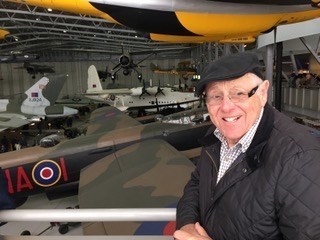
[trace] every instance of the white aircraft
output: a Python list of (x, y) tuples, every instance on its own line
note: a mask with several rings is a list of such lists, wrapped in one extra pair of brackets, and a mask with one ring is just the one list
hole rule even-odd
[(88, 98), (98, 101), (104, 102), (109, 104), (123, 111), (129, 109), (138, 108), (153, 109), (161, 107), (177, 105), (183, 108), (189, 107), (199, 100), (199, 98), (195, 96), (193, 92), (182, 92), (176, 91), (169, 87), (159, 88), (161, 87), (150, 87), (146, 88), (144, 83), (143, 87), (132, 88), (110, 89), (103, 89), (96, 69), (92, 64), (88, 70), (88, 89), (84, 95)]
[(66, 79), (66, 75), (59, 75), (57, 76), (52, 76), (52, 79), (50, 81), (47, 77), (43, 77), (25, 92), (25, 93), (21, 98), (9, 99), (0, 99), (0, 131), (9, 128), (16, 128), (29, 123), (38, 119), (46, 117), (62, 117), (77, 114), (78, 110), (71, 108), (63, 106), (53, 105), (55, 102), (59, 94)]

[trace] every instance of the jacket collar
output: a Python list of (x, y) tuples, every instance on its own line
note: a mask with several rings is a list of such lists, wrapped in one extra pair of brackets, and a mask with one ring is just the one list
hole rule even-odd
[[(255, 135), (246, 153), (247, 159), (248, 164), (250, 168), (254, 169), (262, 164), (260, 157), (260, 153), (261, 153), (266, 143), (270, 136), (273, 127), (274, 117), (273, 107), (268, 104), (266, 104), (264, 108), (264, 112), (258, 127)], [(213, 133), (216, 127), (214, 126), (210, 127), (207, 133), (204, 137), (198, 141), (205, 147), (211, 146), (220, 141)]]
[(252, 142), (249, 147), (246, 153), (247, 159), (248, 164), (250, 168), (255, 169), (261, 165), (262, 164), (262, 160), (260, 157), (264, 147), (266, 143), (270, 136), (273, 127), (274, 119), (274, 112), (273, 107), (268, 104), (266, 104), (264, 108), (264, 112), (262, 118)]

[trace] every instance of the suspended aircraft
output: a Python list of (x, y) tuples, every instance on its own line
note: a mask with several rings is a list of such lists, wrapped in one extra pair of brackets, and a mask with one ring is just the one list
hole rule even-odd
[(88, 68), (88, 88), (84, 94), (88, 98), (93, 100), (107, 103), (123, 111), (129, 109), (153, 109), (157, 110), (159, 107), (172, 106), (178, 106), (182, 108), (185, 108), (199, 101), (199, 98), (195, 96), (193, 92), (185, 92), (175, 91), (169, 87), (165, 87), (163, 88), (159, 86), (150, 87), (146, 87), (145, 81), (143, 81), (143, 86), (134, 88), (108, 89), (103, 89), (100, 81), (96, 69), (93, 65)]
[(104, 71), (102, 70), (97, 70), (98, 74), (100, 80), (104, 82), (104, 80), (105, 82), (107, 78), (112, 77), (112, 73), (108, 71), (108, 67), (107, 65)]
[(5, 38), (8, 34), (9, 34), (11, 33), (3, 29), (0, 29), (0, 40)]
[(216, 0), (165, 0), (161, 1), (157, 0), (144, 0), (140, 1), (124, 0), (84, 0), (62, 1), (40, 0), (5, 0), (10, 2), (23, 3), (75, 13), (90, 15), (106, 19), (112, 22), (118, 23), (143, 33), (148, 33), (150, 39), (157, 41), (176, 42), (210, 42), (217, 41), (225, 43), (226, 42), (241, 43), (253, 42), (258, 35), (272, 30), (280, 25), (294, 23), (308, 20), (320, 17), (319, 0), (304, 0), (298, 1), (278, 0), (268, 1), (264, 0), (248, 1), (226, 0), (214, 1)]
[(25, 62), (26, 60), (30, 61), (31, 60), (35, 60), (39, 59), (39, 55), (37, 54), (24, 54), (18, 51), (19, 52), (14, 52), (7, 54), (0, 54), (0, 63), (21, 62)]
[(55, 69), (54, 71), (53, 67), (45, 65), (33, 64), (29, 62), (24, 62), (23, 67), (18, 67), (26, 69), (29, 74), (32, 75), (32, 78), (35, 79), (36, 75), (39, 74), (43, 75), (47, 73), (55, 73)]
[(46, 117), (63, 117), (79, 113), (76, 109), (63, 106), (54, 105), (55, 102), (64, 84), (66, 79), (66, 75), (58, 75), (56, 76), (50, 76), (50, 81), (48, 77), (43, 77), (27, 90), (25, 92), (21, 97), (15, 96), (15, 99), (0, 99), (0, 132), (8, 128), (16, 128), (29, 123), (35, 120)]
[[(0, 166), (3, 170), (7, 180), (9, 193), (16, 199), (22, 199), (36, 193), (45, 193), (49, 199), (57, 198), (72, 194), (78, 194), (79, 208), (153, 208), (174, 207), (182, 194), (184, 186), (194, 168), (193, 164), (190, 160), (200, 155), (200, 145), (197, 139), (204, 135), (210, 126), (209, 122), (198, 126), (164, 123), (159, 123), (142, 124), (111, 106), (96, 109), (92, 112), (85, 136), (63, 141), (52, 147), (45, 147), (37, 146), (0, 154)], [(151, 223), (119, 223), (110, 222), (98, 224), (104, 225), (105, 232), (99, 234), (123, 235), (162, 234), (168, 223), (159, 222)], [(84, 228), (84, 233), (93, 234), (93, 225), (89, 224)]]
[(184, 62), (179, 62), (177, 68), (169, 68), (167, 69), (161, 68), (158, 66), (152, 63), (150, 64), (150, 68), (154, 73), (161, 74), (169, 74), (180, 75), (183, 79), (187, 80), (189, 75), (196, 75), (197, 73), (197, 69), (191, 66), (191, 65), (190, 61), (182, 61)]
[(120, 57), (119, 56), (119, 61), (117, 65), (111, 69), (111, 79), (114, 81), (116, 79), (116, 75), (121, 69), (124, 76), (128, 76), (133, 71), (137, 73), (137, 77), (139, 80), (140, 82), (142, 79), (142, 75), (140, 71), (138, 69), (142, 67), (142, 66), (139, 65), (148, 58), (154, 54), (152, 53), (148, 54), (147, 56), (143, 58), (139, 61), (135, 63), (132, 58), (131, 54), (126, 49), (125, 51), (123, 47), (122, 49), (122, 53)]

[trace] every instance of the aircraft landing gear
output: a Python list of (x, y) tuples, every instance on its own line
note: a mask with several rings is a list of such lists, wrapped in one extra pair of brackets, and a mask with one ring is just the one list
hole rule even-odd
[(69, 229), (69, 225), (67, 224), (60, 224), (59, 228), (58, 229), (59, 233), (63, 235), (67, 233), (68, 233)]
[[(50, 229), (53, 229), (53, 227), (58, 226), (58, 232), (63, 235), (69, 232), (69, 227), (75, 227), (81, 223), (79, 222), (70, 222), (64, 223), (54, 222), (50, 222), (50, 226), (48, 227), (38, 234), (36, 235), (39, 236), (41, 235)], [(19, 235), (31, 235), (31, 232), (27, 230), (25, 230)], [(78, 204), (77, 206), (73, 207), (76, 209), (79, 208)], [(72, 207), (68, 207), (67, 209), (73, 209)]]

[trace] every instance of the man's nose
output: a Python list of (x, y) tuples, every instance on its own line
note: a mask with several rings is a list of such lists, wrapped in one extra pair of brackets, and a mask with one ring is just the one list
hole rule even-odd
[(225, 95), (221, 103), (221, 109), (224, 111), (228, 111), (234, 107), (234, 103), (232, 102), (230, 97), (227, 95)]

